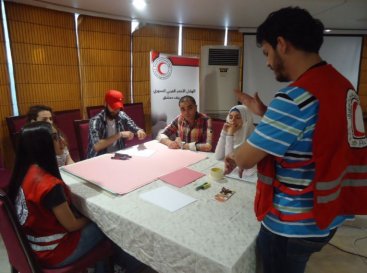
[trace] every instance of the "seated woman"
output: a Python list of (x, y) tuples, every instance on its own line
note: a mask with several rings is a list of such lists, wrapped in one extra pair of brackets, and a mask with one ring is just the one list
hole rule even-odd
[(67, 165), (74, 163), (74, 162), (70, 155), (69, 151), (67, 147), (67, 142), (64, 136), (61, 134), (59, 129), (54, 125), (52, 125), (52, 139), (53, 137), (55, 151), (58, 165), (59, 167)]
[[(37, 260), (45, 266), (53, 268), (70, 264), (83, 256), (106, 238), (98, 226), (76, 211), (71, 202), (71, 193), (69, 188), (62, 180), (56, 160), (51, 124), (47, 122), (39, 122), (35, 121), (24, 126), (18, 140), (15, 165), (10, 182), (9, 195), (15, 206), (20, 225), (22, 226)], [(125, 253), (116, 246), (116, 254), (122, 257), (121, 253), (125, 254), (129, 261), (133, 261), (131, 265), (133, 269), (142, 266), (139, 262)], [(105, 272), (104, 263), (100, 262), (96, 268), (95, 273)]]
[(172, 149), (187, 149), (195, 151), (200, 151), (209, 152), (212, 148), (212, 138), (211, 119), (204, 114), (197, 112), (197, 107), (195, 99), (191, 96), (183, 96), (179, 101), (179, 105), (181, 114), (174, 119), (161, 133), (158, 137), (158, 140)]
[(253, 124), (253, 118), (251, 113), (246, 106), (241, 105), (237, 105), (232, 107), (227, 115), (225, 124), (223, 126), (220, 137), (217, 144), (215, 152), (215, 158), (218, 160), (222, 160), (225, 156), (229, 154), (236, 148), (246, 141), (249, 135), (253, 132), (255, 128)]

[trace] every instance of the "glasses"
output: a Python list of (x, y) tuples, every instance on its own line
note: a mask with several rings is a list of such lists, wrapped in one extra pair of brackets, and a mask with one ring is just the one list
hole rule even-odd
[(57, 132), (51, 134), (53, 140), (56, 141), (60, 140), (61, 138), (60, 134)]

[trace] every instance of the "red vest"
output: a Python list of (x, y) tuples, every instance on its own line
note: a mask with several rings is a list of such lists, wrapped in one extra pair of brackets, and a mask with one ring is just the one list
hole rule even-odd
[(17, 210), (21, 212), (18, 217), (27, 237), (33, 251), (42, 264), (49, 266), (55, 265), (61, 262), (71, 254), (78, 244), (80, 236), (80, 231), (72, 232), (68, 232), (58, 221), (53, 212), (42, 205), (41, 200), (55, 185), (59, 184), (63, 186), (68, 201), (70, 204), (70, 191), (66, 185), (60, 180), (44, 171), (36, 165), (32, 165), (29, 169), (25, 177), (21, 187), (24, 194), (18, 194)]
[[(313, 218), (320, 229), (324, 229), (339, 215), (367, 214), (367, 141), (364, 129), (362, 113), (358, 96), (349, 82), (330, 65), (323, 65), (311, 69), (303, 74), (299, 79), (290, 85), (302, 88), (314, 95), (319, 100), (319, 112), (312, 143), (313, 158), (307, 162), (289, 163), (269, 155), (258, 163), (258, 180), (255, 201), (255, 211), (257, 218), (261, 220), (270, 212), (276, 215), (283, 221), (296, 221)], [(275, 160), (285, 168), (295, 168), (305, 166), (311, 163), (315, 163), (315, 177), (308, 187), (301, 191), (291, 190), (275, 179)], [(292, 195), (299, 195), (312, 191), (314, 195), (313, 209), (309, 212), (297, 214), (283, 214), (273, 207), (273, 195), (274, 187), (285, 193)]]

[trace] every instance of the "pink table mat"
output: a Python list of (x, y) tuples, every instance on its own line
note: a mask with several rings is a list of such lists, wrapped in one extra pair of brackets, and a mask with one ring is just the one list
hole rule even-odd
[(115, 194), (124, 194), (143, 186), (155, 180), (160, 177), (178, 170), (203, 160), (207, 156), (203, 153), (199, 153), (186, 150), (182, 150), (170, 149), (166, 146), (155, 141), (145, 143), (146, 148), (156, 151), (153, 155), (149, 157), (134, 156), (130, 159), (126, 160), (115, 160), (111, 159), (112, 154), (106, 154), (90, 159), (82, 161), (69, 165), (63, 167), (63, 170), (99, 186)]
[(159, 177), (162, 181), (180, 188), (192, 182), (205, 175), (205, 174), (186, 168), (183, 168), (176, 171), (170, 173), (166, 175)]

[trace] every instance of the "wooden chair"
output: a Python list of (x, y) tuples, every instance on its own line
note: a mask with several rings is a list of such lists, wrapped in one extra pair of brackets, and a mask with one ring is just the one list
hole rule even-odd
[(225, 122), (225, 120), (220, 119), (216, 118), (212, 118), (212, 132), (213, 130), (212, 139), (212, 152), (215, 152), (215, 149), (217, 145), (218, 141), (219, 140), (222, 129)]
[(93, 117), (103, 110), (104, 109), (104, 105), (98, 105), (96, 106), (88, 106), (86, 107), (87, 115), (89, 119)]
[(92, 267), (97, 261), (111, 257), (113, 254), (113, 244), (107, 239), (103, 241), (86, 255), (73, 263), (67, 266), (52, 269), (41, 266), (36, 260), (25, 235), (18, 221), (14, 207), (10, 200), (4, 191), (0, 189), (0, 231), (7, 251), (12, 273), (20, 272), (23, 273), (74, 273), (86, 270), (88, 267)]
[(14, 150), (16, 149), (17, 138), (19, 133), (22, 128), (26, 123), (26, 119), (27, 119), (26, 115), (21, 115), (19, 116), (14, 116), (6, 117), (6, 121), (9, 133), (9, 134)]
[(55, 111), (54, 114), (54, 121), (57, 126), (66, 137), (66, 139), (68, 143), (68, 148), (71, 156), (74, 161), (78, 161), (79, 160), (79, 156), (77, 143), (76, 138), (73, 122), (82, 118), (81, 117), (80, 109), (71, 109), (73, 110), (59, 111)]
[(74, 120), (74, 127), (76, 138), (80, 160), (83, 160), (87, 158), (88, 139), (89, 137), (89, 119), (86, 119), (82, 120)]

